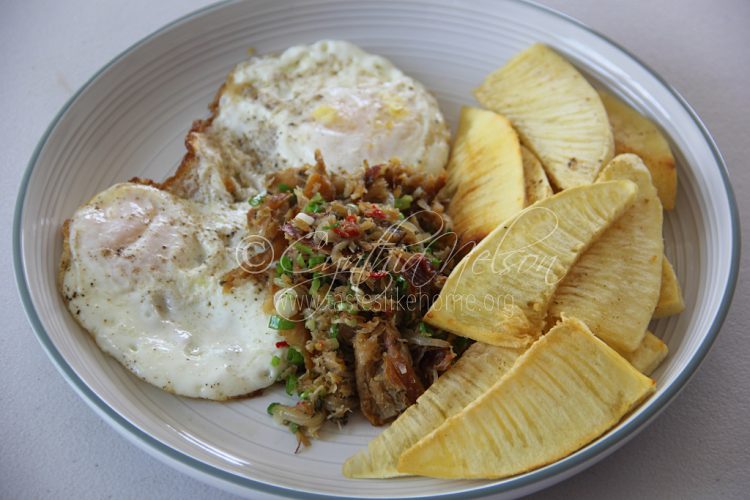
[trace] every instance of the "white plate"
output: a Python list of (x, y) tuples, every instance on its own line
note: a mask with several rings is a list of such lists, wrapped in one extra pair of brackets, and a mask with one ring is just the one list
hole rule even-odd
[[(516, 497), (553, 484), (593, 464), (626, 442), (664, 407), (691, 376), (713, 342), (730, 303), (737, 275), (739, 234), (735, 204), (722, 159), (706, 129), (683, 99), (654, 73), (621, 48), (573, 20), (545, 8), (517, 1), (482, 1), (464, 5), (450, 0), (420, 1), (261, 0), (213, 6), (172, 23), (125, 52), (94, 76), (66, 105), (50, 126), (32, 157), (18, 197), (14, 230), (14, 254), (19, 290), (33, 328), (56, 366), (86, 401), (116, 429), (154, 455), (195, 476), (248, 496), (261, 491), (312, 498), (320, 495), (378, 497), (438, 495), (468, 497), (494, 492)], [(687, 309), (682, 315), (657, 322), (654, 331), (669, 344), (670, 356), (656, 374), (657, 393), (615, 429), (580, 451), (550, 466), (503, 481), (441, 481), (419, 478), (379, 481), (348, 481), (339, 473), (342, 460), (364, 445), (378, 430), (357, 419), (340, 431), (329, 427), (311, 449), (295, 455), (292, 435), (273, 425), (264, 410), (269, 401), (280, 398), (278, 392), (256, 399), (221, 404), (175, 397), (141, 382), (103, 354), (68, 314), (54, 285), (61, 246), (60, 225), (78, 205), (111, 184), (137, 176), (161, 179), (174, 169), (183, 153), (183, 138), (192, 120), (207, 115), (206, 106), (232, 65), (246, 58), (248, 47), (264, 53), (324, 38), (347, 39), (388, 58), (434, 91), (448, 120), (454, 124), (460, 105), (473, 102), (469, 91), (513, 54), (537, 40), (555, 47), (588, 73), (655, 120), (669, 136), (679, 162), (678, 208), (667, 215), (664, 233), (669, 256), (685, 290)]]

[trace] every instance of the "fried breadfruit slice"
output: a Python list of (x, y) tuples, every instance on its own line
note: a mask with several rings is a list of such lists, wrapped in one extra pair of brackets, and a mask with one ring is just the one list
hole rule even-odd
[(616, 154), (633, 153), (640, 156), (650, 171), (653, 183), (657, 190), (664, 209), (669, 210), (674, 209), (677, 187), (677, 174), (674, 158), (667, 140), (655, 124), (609, 92), (599, 89), (598, 92), (608, 114), (614, 137)]
[(584, 253), (559, 286), (549, 308), (549, 321), (554, 322), (566, 314), (577, 317), (586, 323), (593, 332), (615, 349), (626, 352), (633, 351), (640, 345), (659, 298), (663, 252), (662, 225), (662, 207), (647, 168), (636, 155), (627, 154), (615, 157), (600, 175), (600, 181), (630, 180), (638, 184), (639, 190), (635, 205), (614, 224)]
[(526, 147), (521, 146), (521, 150), (526, 190), (526, 197), (527, 205), (530, 205), (538, 201), (549, 197), (554, 194), (547, 177), (541, 164), (534, 154), (529, 151)]
[(400, 454), (443, 423), (445, 419), (457, 413), (484, 393), (508, 371), (524, 350), (498, 347), (480, 343), (476, 343), (469, 347), (459, 360), (421, 395), (415, 404), (411, 406), (383, 432), (369, 443), (366, 449), (361, 450), (345, 462), (342, 469), (344, 476), (352, 478), (385, 478), (403, 475), (397, 471), (396, 466)]
[(522, 141), (540, 160), (553, 184), (560, 190), (593, 182), (600, 170), (614, 155), (614, 141), (606, 111), (596, 91), (574, 66), (550, 48), (540, 44), (535, 44), (514, 57), (504, 66), (489, 75), (475, 92), (475, 96), (482, 105), (508, 118), (517, 130)]
[(569, 317), (545, 334), (519, 358), (509, 372), (487, 392), (459, 413), (453, 416), (401, 455), (397, 466), (400, 472), (439, 478), (501, 478), (525, 472), (558, 460), (583, 447), (615, 425), (653, 391), (654, 382), (634, 369), (625, 359), (592, 334), (582, 322)]
[(435, 302), (423, 319), (433, 326), (482, 342), (507, 347), (521, 347), (529, 344), (541, 333), (549, 302), (559, 282), (568, 272), (580, 255), (616, 220), (633, 204), (638, 188), (627, 179), (571, 188), (528, 207), (499, 226), (476, 246), (452, 271)]
[(518, 136), (508, 120), (494, 112), (465, 106), (461, 111), (458, 128), (447, 169), (447, 188), (452, 195), (449, 210), (456, 231), (464, 242), (481, 240), (498, 225), (525, 207), (525, 192), (524, 173)]
[(661, 318), (680, 313), (684, 310), (685, 306), (681, 288), (672, 265), (664, 256), (662, 264), (662, 272), (660, 293), (656, 307), (653, 316), (655, 318)]
[(619, 352), (623, 357), (630, 362), (632, 366), (645, 375), (650, 376), (666, 357), (668, 353), (668, 347), (663, 341), (650, 332), (646, 332), (642, 342), (637, 349), (631, 352)]

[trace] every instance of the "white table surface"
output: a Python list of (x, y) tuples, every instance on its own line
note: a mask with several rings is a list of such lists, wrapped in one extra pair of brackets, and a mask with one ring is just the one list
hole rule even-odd
[[(227, 494), (189, 478), (156, 461), (126, 441), (88, 408), (57, 372), (38, 343), (27, 322), (14, 286), (10, 235), (13, 208), (21, 176), (34, 147), (52, 118), (76, 89), (109, 60), (136, 41), (170, 21), (208, 3), (203, 0), (57, 1), (0, 0), (0, 169), (0, 213), (4, 235), (4, 251), (0, 251), (0, 316), (3, 326), (0, 330), (0, 498), (231, 498)], [(749, 498), (750, 492), (750, 265), (746, 251), (732, 309), (713, 350), (683, 393), (652, 425), (614, 455), (577, 476), (537, 495), (541, 498)], [(570, 14), (625, 46), (667, 79), (696, 108), (717, 141), (727, 163), (743, 218), (750, 221), (750, 166), (746, 160), (750, 142), (750, 1), (650, 0), (619, 2), (546, 0), (546, 4)]]

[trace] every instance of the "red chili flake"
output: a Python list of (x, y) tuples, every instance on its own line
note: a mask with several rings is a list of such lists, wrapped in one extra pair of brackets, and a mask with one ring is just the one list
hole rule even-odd
[(388, 275), (388, 272), (384, 271), (374, 271), (369, 274), (370, 279), (371, 278), (376, 279), (382, 278)]
[(355, 237), (359, 235), (359, 229), (355, 227), (356, 228), (334, 228), (334, 232), (343, 238), (350, 238)]
[(280, 341), (275, 343), (276, 348), (284, 348), (289, 346), (288, 342), (286, 341)]
[(345, 221), (338, 227), (332, 228), (335, 233), (343, 238), (352, 238), (360, 235), (360, 231), (359, 227), (356, 222), (356, 216), (352, 215), (348, 215)]
[(364, 213), (369, 217), (380, 219), (384, 219), (387, 217), (385, 213), (378, 207), (374, 205)]

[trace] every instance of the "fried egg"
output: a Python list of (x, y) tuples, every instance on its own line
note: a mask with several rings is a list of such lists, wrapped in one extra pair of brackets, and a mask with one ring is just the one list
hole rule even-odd
[(221, 279), (224, 274), (238, 265), (236, 255), (247, 235), (246, 222), (247, 205), (206, 205), (179, 198), (158, 188), (132, 183), (120, 183), (106, 190), (78, 209), (68, 223), (61, 275), (62, 291), (72, 314), (93, 337), (101, 349), (112, 356), (142, 379), (166, 390), (180, 395), (220, 400), (248, 394), (272, 384), (282, 366), (272, 366), (272, 356), (281, 354), (275, 343), (284, 339), (267, 327), (268, 317), (264, 310), (265, 292), (249, 282), (223, 293)]
[(449, 132), (435, 99), (420, 83), (407, 76), (385, 58), (367, 53), (350, 43), (341, 41), (321, 41), (311, 45), (291, 47), (281, 54), (258, 57), (240, 64), (228, 75), (211, 127), (211, 133), (224, 144), (254, 158), (254, 168), (261, 172), (313, 163), (315, 150), (320, 149), (329, 167), (350, 171), (360, 169), (365, 160), (374, 165), (397, 157), (402, 163), (435, 173), (444, 168), (449, 152)]
[(342, 41), (321, 41), (311, 45), (292, 47), (280, 54), (256, 57), (237, 65), (229, 74), (211, 107), (212, 117), (195, 123), (186, 140), (188, 151), (177, 173), (166, 182), (167, 188), (180, 196), (206, 203), (224, 203), (246, 199), (263, 189), (265, 176), (272, 171), (314, 163), (316, 149), (320, 150), (329, 169), (350, 172), (361, 170), (365, 161), (372, 165), (398, 159), (402, 163), (437, 175), (444, 169), (449, 153), (449, 132), (435, 98), (418, 82), (406, 75), (385, 58), (367, 53), (350, 43)]
[[(269, 327), (264, 304), (271, 301), (266, 290), (249, 281), (224, 294), (221, 277), (238, 265), (237, 252), (250, 236), (246, 218), (248, 197), (264, 189), (266, 175), (280, 169), (314, 163), (316, 149), (321, 151), (329, 168), (352, 172), (362, 168), (364, 161), (375, 164), (395, 159), (432, 173), (439, 173), (447, 162), (449, 133), (435, 99), (425, 88), (384, 58), (366, 53), (348, 42), (323, 41), (242, 62), (230, 72), (207, 119), (195, 123), (186, 140), (188, 151), (175, 175), (157, 187), (125, 182), (109, 188), (78, 209), (66, 227), (60, 279), (62, 293), (73, 316), (92, 335), (99, 347), (142, 379), (175, 394), (219, 400), (248, 394), (272, 384), (285, 367), (283, 351), (275, 346), (284, 339)], [(283, 361), (272, 365), (274, 355)]]

